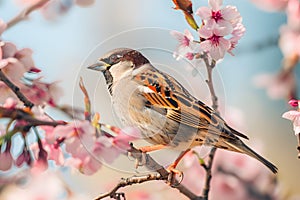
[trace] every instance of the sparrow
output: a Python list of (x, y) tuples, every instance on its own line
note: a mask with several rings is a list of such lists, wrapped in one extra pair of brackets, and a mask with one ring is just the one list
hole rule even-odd
[(174, 78), (168, 74), (155, 68), (145, 56), (137, 50), (126, 48), (119, 48), (111, 51), (97, 60), (98, 61), (87, 68), (98, 71), (103, 73), (113, 106), (118, 116), (126, 126), (133, 126), (139, 128), (146, 141), (154, 145), (139, 148), (143, 152), (148, 152), (165, 148), (171, 148), (179, 150), (182, 152), (173, 164), (168, 168), (171, 170), (175, 168), (182, 157), (192, 148), (196, 146), (205, 145), (240, 153), (248, 155), (260, 161), (274, 173), (277, 173), (277, 167), (257, 153), (245, 144), (240, 138), (248, 139), (247, 136), (237, 131), (228, 125), (217, 112), (192, 95)]

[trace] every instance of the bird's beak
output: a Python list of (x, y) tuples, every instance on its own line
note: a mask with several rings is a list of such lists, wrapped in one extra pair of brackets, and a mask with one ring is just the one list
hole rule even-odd
[(96, 63), (89, 66), (86, 68), (91, 69), (96, 71), (100, 71), (102, 72), (107, 70), (111, 65), (103, 61), (97, 61)]

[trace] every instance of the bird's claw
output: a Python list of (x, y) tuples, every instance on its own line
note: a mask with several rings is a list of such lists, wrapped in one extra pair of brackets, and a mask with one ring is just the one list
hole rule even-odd
[[(172, 165), (170, 165), (167, 169), (167, 170), (169, 173), (167, 181), (168, 184), (173, 187), (176, 187), (182, 182), (184, 175), (182, 171), (175, 169), (176, 168)], [(179, 181), (175, 178), (178, 177), (181, 179)]]
[(144, 166), (146, 163), (146, 153), (142, 152), (141, 156), (142, 157), (138, 158), (131, 159), (131, 157), (133, 157), (131, 152), (128, 152), (128, 158), (131, 162), (132, 161), (134, 160), (135, 162), (135, 166), (136, 170), (139, 166)]

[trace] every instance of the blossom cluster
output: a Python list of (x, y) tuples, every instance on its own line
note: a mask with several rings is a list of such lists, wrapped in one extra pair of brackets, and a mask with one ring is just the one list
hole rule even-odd
[(208, 0), (209, 7), (201, 7), (196, 11), (196, 15), (200, 17), (202, 21), (202, 25), (197, 28), (197, 36), (199, 39), (199, 41), (194, 41), (194, 38), (191, 33), (187, 30), (183, 34), (177, 31), (172, 31), (171, 33), (179, 42), (178, 47), (174, 54), (177, 58), (181, 57), (185, 57), (190, 60), (196, 58), (198, 54), (206, 53), (214, 60), (216, 61), (223, 58), (227, 52), (233, 55), (232, 51), (236, 46), (238, 42), (241, 38), (245, 32), (245, 28), (242, 22), (242, 18), (240, 14), (235, 6), (222, 6), (223, 0)]
[[(121, 154), (126, 152), (130, 147), (128, 142), (135, 139), (138, 135), (138, 130), (131, 128), (122, 130), (115, 127), (107, 126), (117, 135), (113, 135), (98, 127), (98, 122), (93, 123), (88, 120), (76, 120), (68, 123), (60, 121), (54, 121), (45, 114), (42, 109), (33, 108), (31, 112), (17, 108), (17, 101), (10, 98), (6, 102), (0, 109), (2, 118), (10, 118), (11, 122), (4, 126), (3, 124), (0, 130), (0, 170), (5, 171), (9, 170), (12, 166), (21, 167), (24, 165), (30, 166), (32, 172), (38, 172), (47, 169), (48, 165), (48, 161), (53, 161), (58, 166), (70, 166), (78, 169), (85, 174), (90, 175), (98, 171), (102, 165), (102, 162), (111, 163)], [(28, 142), (27, 138), (30, 133), (31, 126), (34, 130), (35, 136), (35, 142)], [(13, 143), (16, 137), (21, 137), (23, 141), (21, 145)], [(12, 117), (19, 114), (17, 112), (23, 114), (23, 120), (18, 117), (14, 118)], [(9, 111), (12, 115), (11, 117), (7, 114)], [(40, 125), (37, 129), (36, 124)], [(97, 124), (96, 128), (94, 124)]]
[[(275, 176), (269, 172), (265, 167), (258, 167), (259, 163), (255, 160), (247, 156), (233, 152), (229, 152), (225, 150), (218, 150), (214, 158), (214, 164), (212, 170), (211, 195), (211, 199), (237, 200), (244, 199), (280, 199), (278, 190), (279, 186), (276, 181)], [(199, 159), (196, 155), (201, 153), (200, 149), (197, 147), (185, 157), (184, 156), (185, 179), (183, 179), (183, 184), (194, 192), (200, 195), (204, 185), (204, 180), (200, 179), (196, 181), (193, 177), (204, 177), (206, 172), (200, 164)]]
[[(77, 5), (83, 7), (89, 6), (95, 2), (95, 0), (51, 0), (43, 5), (40, 9), (41, 12), (45, 18), (50, 20), (55, 19), (60, 16), (64, 14), (70, 10), (74, 5)], [(19, 4), (29, 6), (36, 3), (40, 2), (42, 0), (16, 0)]]
[(284, 98), (289, 100), (290, 99), (296, 98), (296, 78), (294, 72), (293, 72), (299, 61), (300, 55), (300, 48), (298, 44), (300, 43), (300, 4), (299, 0), (262, 0), (264, 1), (251, 0), (260, 7), (266, 10), (271, 11), (285, 11), (287, 18), (287, 23), (281, 26), (279, 32), (280, 35), (278, 43), (280, 49), (283, 55), (282, 69), (276, 74), (264, 74), (260, 75), (255, 78), (255, 82), (257, 86), (262, 88), (266, 88), (269, 96), (274, 99), (279, 99)]

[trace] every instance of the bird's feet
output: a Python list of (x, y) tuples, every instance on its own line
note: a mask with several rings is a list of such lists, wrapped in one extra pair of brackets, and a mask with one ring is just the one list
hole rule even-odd
[[(167, 183), (173, 187), (176, 187), (182, 182), (184, 175), (182, 171), (176, 169), (176, 163), (174, 163), (170, 165), (167, 169), (167, 170), (169, 173), (167, 181)], [(178, 181), (176, 178), (177, 176), (179, 179)]]

